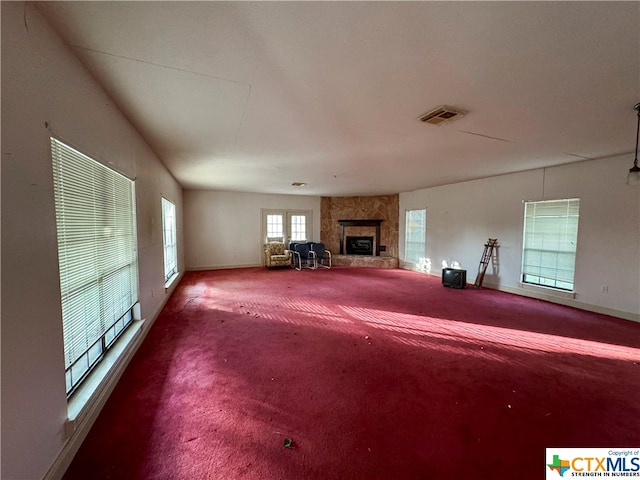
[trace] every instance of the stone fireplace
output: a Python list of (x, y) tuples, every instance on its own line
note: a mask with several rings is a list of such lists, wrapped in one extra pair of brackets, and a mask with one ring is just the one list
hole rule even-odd
[[(321, 240), (332, 253), (332, 261), (334, 265), (363, 267), (392, 268), (398, 268), (398, 239), (399, 195), (393, 195), (348, 197), (321, 197)], [(360, 251), (364, 240), (369, 244), (369, 239), (361, 237), (372, 237), (371, 250), (366, 252)], [(356, 243), (351, 242), (347, 243), (348, 237), (355, 237)], [(352, 247), (356, 247), (354, 252)]]

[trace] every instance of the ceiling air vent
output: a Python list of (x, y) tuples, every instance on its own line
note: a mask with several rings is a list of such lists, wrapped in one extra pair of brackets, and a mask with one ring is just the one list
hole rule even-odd
[(446, 106), (440, 106), (426, 113), (419, 118), (420, 121), (431, 124), (436, 125), (442, 125), (451, 121), (456, 120), (464, 116), (467, 112), (465, 111)]

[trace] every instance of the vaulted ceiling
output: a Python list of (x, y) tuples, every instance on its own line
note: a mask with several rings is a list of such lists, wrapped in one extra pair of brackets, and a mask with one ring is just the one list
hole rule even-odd
[[(387, 194), (624, 153), (634, 150), (636, 118), (633, 105), (640, 101), (640, 2), (456, 2), (40, 2), (37, 7), (185, 188), (334, 196)], [(442, 104), (468, 111), (463, 118), (440, 127), (417, 120), (424, 113)], [(305, 187), (293, 187), (292, 182), (307, 182)]]

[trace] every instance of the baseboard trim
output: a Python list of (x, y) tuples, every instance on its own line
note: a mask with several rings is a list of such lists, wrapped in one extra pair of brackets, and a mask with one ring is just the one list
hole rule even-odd
[(434, 276), (438, 276), (438, 274), (425, 270), (418, 268), (416, 264), (407, 262), (403, 260), (399, 260), (398, 265), (398, 267), (402, 269), (414, 271), (419, 273), (428, 274)]
[(577, 301), (574, 298), (544, 293), (525, 288), (518, 288), (502, 286), (489, 283), (485, 287), (505, 292), (551, 302), (583, 310), (615, 317), (640, 323), (640, 315), (611, 308)]
[(265, 264), (259, 263), (257, 264), (252, 264), (230, 265), (225, 265), (205, 266), (201, 266), (187, 267), (186, 270), (189, 271), (198, 271), (215, 270), (228, 269), (247, 268), (264, 267)]
[[(130, 342), (105, 376), (90, 398), (75, 418), (67, 420), (64, 425), (65, 436), (66, 440), (56, 458), (46, 474), (42, 480), (61, 480), (83, 442), (124, 372), (168, 300), (171, 292), (168, 293), (152, 319), (139, 320), (140, 324), (132, 335)], [(169, 290), (173, 290), (178, 284), (184, 273), (180, 273), (178, 277)]]
[[(574, 295), (554, 295), (538, 289), (508, 287), (490, 283), (484, 283), (483, 287), (517, 295), (533, 298), (567, 306), (591, 312), (610, 316), (640, 323), (640, 314), (636, 314), (624, 311), (578, 301), (574, 299)], [(415, 268), (415, 265), (400, 261), (400, 268), (409, 270), (433, 276), (440, 277), (442, 273), (433, 271), (428, 272)], [(470, 288), (472, 284), (468, 284)]]
[[(141, 324), (123, 353), (114, 364), (100, 385), (94, 392), (91, 398), (77, 417), (66, 421), (64, 426), (66, 441), (61, 451), (45, 476), (44, 480), (61, 480), (105, 404), (131, 359), (144, 339), (148, 328)], [(146, 319), (140, 322), (146, 323)]]

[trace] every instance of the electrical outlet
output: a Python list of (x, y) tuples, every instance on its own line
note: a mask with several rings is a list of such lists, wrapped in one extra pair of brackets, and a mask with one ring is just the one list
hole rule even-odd
[(601, 289), (602, 293), (608, 293), (608, 288), (610, 288), (606, 285), (602, 286)]

